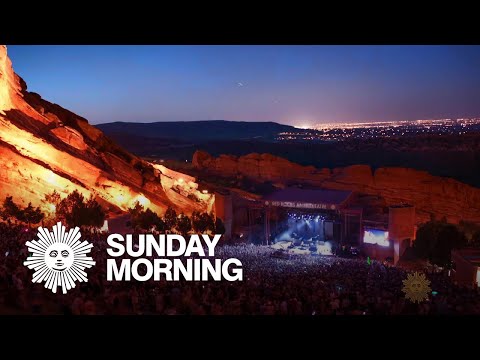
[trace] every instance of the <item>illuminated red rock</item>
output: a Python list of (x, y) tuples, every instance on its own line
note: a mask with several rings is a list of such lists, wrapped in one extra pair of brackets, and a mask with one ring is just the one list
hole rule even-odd
[(93, 194), (104, 203), (126, 210), (137, 201), (157, 212), (162, 214), (169, 205), (188, 214), (195, 210), (204, 210), (211, 208), (212, 198), (197, 199), (198, 191), (190, 187), (181, 195), (161, 182), (161, 176), (152, 165), (125, 151), (108, 138), (99, 130), (89, 124), (87, 120), (57, 105), (42, 99), (40, 95), (27, 91), (27, 85), (13, 70), (11, 62), (7, 55), (7, 49), (3, 44), (0, 48), (0, 201), (8, 195), (12, 195), (15, 201), (24, 205), (31, 201), (34, 206), (41, 205), (45, 194), (57, 190), (63, 196), (76, 189), (86, 196)]
[(21, 89), (19, 80), (15, 75), (12, 68), (10, 59), (7, 56), (6, 45), (0, 45), (0, 112), (4, 113), (4, 111), (8, 110), (14, 107), (13, 103), (14, 99)]
[(238, 157), (222, 155), (216, 159), (205, 152), (195, 152), (192, 164), (198, 169), (217, 174), (218, 176), (235, 177), (240, 175), (261, 181), (273, 181), (279, 184), (303, 183), (330, 189), (351, 190), (364, 194), (380, 197), (385, 206), (406, 202), (416, 205), (417, 222), (429, 221), (431, 214), (439, 219), (446, 217), (447, 221), (457, 223), (462, 220), (480, 223), (480, 189), (468, 185), (452, 179), (430, 175), (428, 172), (405, 168), (379, 168), (374, 171), (367, 165), (356, 165), (343, 168), (327, 169), (317, 169), (311, 166), (302, 166), (282, 158), (266, 154), (254, 154)]
[(66, 126), (58, 127), (51, 130), (51, 131), (56, 137), (60, 139), (67, 144), (79, 150), (86, 150), (87, 146), (83, 140), (83, 136), (78, 131)]

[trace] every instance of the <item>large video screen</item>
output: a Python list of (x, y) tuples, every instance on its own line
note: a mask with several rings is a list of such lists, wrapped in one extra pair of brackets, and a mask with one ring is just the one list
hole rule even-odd
[(381, 246), (389, 246), (388, 233), (388, 231), (381, 230), (375, 229), (365, 229), (363, 239), (364, 243), (373, 244), (377, 244)]

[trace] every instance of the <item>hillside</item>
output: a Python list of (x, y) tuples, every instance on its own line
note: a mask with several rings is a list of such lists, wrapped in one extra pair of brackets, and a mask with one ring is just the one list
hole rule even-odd
[(2, 45), (0, 49), (0, 201), (9, 195), (13, 196), (15, 201), (22, 204), (30, 202), (35, 206), (41, 205), (45, 194), (56, 190), (63, 196), (76, 189), (86, 196), (93, 195), (113, 211), (117, 209), (126, 210), (137, 201), (162, 214), (168, 206), (175, 206), (177, 210), (189, 213), (196, 209), (201, 210), (211, 207), (211, 200), (199, 193), (193, 180), (189, 182), (188, 192), (201, 198), (195, 200), (179, 194), (175, 181), (184, 175), (168, 171), (166, 168), (156, 168), (151, 164), (124, 150), (106, 136), (98, 129), (90, 125), (87, 120), (57, 105), (42, 99), (40, 95), (27, 91), (27, 84), (13, 70), (11, 62), (7, 55), (7, 47)]
[(273, 140), (277, 134), (283, 131), (292, 131), (294, 127), (271, 122), (243, 122), (219, 120), (210, 120), (206, 121), (174, 122), (163, 122), (141, 123), (119, 122), (100, 124), (96, 127), (109, 135), (131, 135), (148, 138), (167, 139), (175, 138), (188, 142), (188, 141), (201, 142), (209, 140), (227, 140), (254, 139)]

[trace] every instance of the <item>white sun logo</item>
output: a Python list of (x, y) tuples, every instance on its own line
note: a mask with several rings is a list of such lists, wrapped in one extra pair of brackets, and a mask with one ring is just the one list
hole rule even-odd
[(61, 286), (63, 294), (75, 287), (75, 281), (88, 282), (87, 275), (83, 269), (92, 267), (95, 263), (92, 258), (87, 256), (93, 246), (86, 241), (80, 242), (81, 233), (78, 227), (71, 229), (67, 232), (65, 227), (59, 221), (53, 228), (52, 233), (43, 227), (39, 227), (37, 235), (39, 239), (25, 242), (31, 254), (23, 264), (30, 269), (35, 269), (31, 282), (38, 283), (45, 281), (45, 288), (51, 289), (54, 294), (57, 290), (57, 286)]

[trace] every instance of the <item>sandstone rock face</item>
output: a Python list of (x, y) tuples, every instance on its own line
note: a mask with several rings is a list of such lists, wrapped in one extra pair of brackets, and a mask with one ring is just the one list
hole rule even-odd
[(132, 166), (124, 160), (113, 154), (106, 152), (108, 153), (102, 153), (101, 157), (108, 166), (114, 169), (116, 175), (121, 178), (125, 179), (129, 178), (130, 182), (136, 186), (141, 187), (143, 183), (143, 177), (141, 173), (137, 171), (132, 171)]
[(0, 112), (6, 111), (14, 107), (15, 97), (19, 95), (21, 88), (19, 79), (14, 73), (12, 67), (11, 62), (7, 55), (7, 49), (5, 45), (0, 45)]
[(107, 137), (99, 130), (89, 124), (87, 120), (57, 105), (42, 99), (40, 95), (27, 91), (27, 84), (14, 72), (5, 46), (0, 45), (0, 202), (7, 196), (13, 196), (15, 202), (25, 204), (31, 201), (34, 206), (40, 206), (45, 195), (56, 189), (62, 197), (74, 190), (78, 190), (86, 197), (93, 195), (116, 208), (126, 210), (138, 201), (148, 208), (161, 214), (170, 206), (175, 207), (177, 211), (189, 214), (194, 210), (206, 210), (207, 206), (199, 203), (192, 206), (192, 199), (184, 199), (178, 194), (171, 194), (164, 187), (151, 164), (125, 151)]
[(88, 122), (80, 120), (77, 120), (77, 124), (90, 140), (95, 142), (96, 141), (101, 137), (103, 136), (103, 133), (95, 127), (92, 126), (88, 124)]
[(83, 140), (83, 136), (77, 131), (69, 127), (63, 126), (65, 127), (60, 127), (52, 129), (51, 131), (54, 135), (65, 143), (79, 150), (86, 150), (87, 146)]
[(200, 169), (207, 167), (208, 168), (210, 164), (209, 162), (215, 159), (208, 153), (204, 151), (199, 150), (194, 153), (192, 160), (192, 164), (195, 168)]
[(193, 164), (197, 169), (217, 174), (218, 176), (234, 177), (240, 175), (261, 181), (273, 181), (280, 184), (303, 183), (329, 189), (350, 190), (363, 194), (381, 197), (386, 206), (405, 202), (413, 204), (416, 208), (417, 222), (424, 222), (429, 220), (431, 215), (441, 218), (445, 216), (448, 222), (457, 223), (462, 220), (480, 223), (480, 189), (473, 187), (452, 179), (434, 176), (426, 172), (405, 168), (378, 168), (373, 172), (369, 165), (356, 165), (343, 168), (327, 169), (317, 169), (311, 166), (303, 166), (291, 162), (285, 159), (266, 154), (250, 154), (239, 158), (225, 155), (215, 158), (204, 152), (194, 153)]

